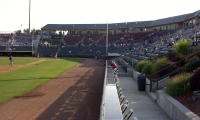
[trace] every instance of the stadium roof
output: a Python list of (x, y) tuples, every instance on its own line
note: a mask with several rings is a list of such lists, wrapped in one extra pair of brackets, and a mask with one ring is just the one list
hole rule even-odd
[[(143, 21), (135, 22), (119, 23), (112, 23), (108, 25), (109, 29), (119, 28), (136, 27), (148, 27), (161, 25), (174, 23), (181, 22), (188, 20), (195, 17), (200, 17), (200, 10), (197, 11), (193, 13), (186, 14), (172, 17), (150, 21)], [(42, 30), (62, 30), (79, 29), (106, 29), (107, 25), (108, 24), (47, 24), (46, 26), (42, 27)]]

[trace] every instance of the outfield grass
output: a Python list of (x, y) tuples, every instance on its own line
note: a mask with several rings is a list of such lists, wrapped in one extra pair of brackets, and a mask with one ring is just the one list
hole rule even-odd
[(83, 61), (84, 59), (73, 58), (69, 58), (69, 59), (57, 59), (52, 60), (48, 59), (48, 60), (37, 65), (32, 67), (24, 68), (9, 72), (0, 76), (0, 103), (4, 102), (16, 96), (20, 96), (26, 93), (44, 83), (51, 79), (56, 77), (65, 71), (69, 69)]
[[(14, 65), (18, 65), (25, 64), (33, 62), (37, 60), (37, 58), (23, 57), (13, 57), (14, 63)], [(7, 57), (0, 57), (0, 65), (9, 65), (9, 58)]]

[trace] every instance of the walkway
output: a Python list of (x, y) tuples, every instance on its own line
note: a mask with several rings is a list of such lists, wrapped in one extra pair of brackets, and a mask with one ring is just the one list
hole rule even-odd
[(120, 81), (120, 86), (122, 89), (124, 96), (126, 97), (129, 102), (129, 106), (133, 109), (134, 113), (134, 114), (138, 119), (139, 120), (170, 120), (164, 112), (151, 100), (145, 92), (141, 92), (137, 90), (137, 84), (135, 80), (134, 80), (130, 77), (119, 77)]

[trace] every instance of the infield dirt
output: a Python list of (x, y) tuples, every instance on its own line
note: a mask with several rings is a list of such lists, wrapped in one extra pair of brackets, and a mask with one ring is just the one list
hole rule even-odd
[(34, 62), (30, 63), (29, 63), (22, 65), (11, 65), (13, 66), (7, 65), (0, 65), (0, 75), (11, 71), (23, 68), (34, 66), (42, 62), (47, 61), (44, 59), (39, 59)]

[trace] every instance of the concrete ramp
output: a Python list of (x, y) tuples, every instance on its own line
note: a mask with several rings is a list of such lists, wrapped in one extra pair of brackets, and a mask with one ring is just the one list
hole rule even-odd
[(124, 95), (127, 99), (129, 102), (130, 107), (134, 110), (134, 114), (138, 119), (139, 120), (170, 120), (166, 114), (161, 110), (157, 104), (153, 102), (145, 92), (141, 92), (137, 90), (137, 84), (135, 80), (134, 81), (132, 77), (119, 77), (120, 82), (120, 86)]

